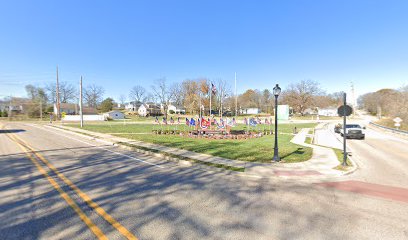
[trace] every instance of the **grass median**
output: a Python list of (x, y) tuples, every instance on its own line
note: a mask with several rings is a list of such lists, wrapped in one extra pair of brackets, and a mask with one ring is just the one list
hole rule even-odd
[[(86, 124), (83, 129), (103, 133), (107, 133), (116, 136), (124, 137), (130, 139), (148, 142), (165, 146), (183, 149), (199, 153), (203, 153), (230, 159), (254, 162), (270, 162), (273, 156), (274, 135), (269, 135), (258, 138), (236, 140), (226, 139), (220, 140), (201, 138), (191, 138), (186, 136), (172, 135), (160, 135), (152, 134), (152, 129), (168, 129), (173, 130), (175, 126), (162, 126), (150, 124), (131, 124), (125, 125), (111, 124), (108, 122), (104, 124)], [(280, 124), (278, 128), (279, 136), (279, 154), (284, 162), (298, 162), (305, 161), (311, 158), (312, 154), (312, 149), (291, 143), (290, 141), (293, 137), (292, 134), (295, 126), (298, 131), (302, 128), (311, 128), (317, 124), (306, 123), (304, 124)], [(269, 130), (269, 126), (262, 125), (252, 129), (262, 131), (265, 129)], [(233, 128), (235, 130), (245, 129), (245, 125), (239, 123), (238, 126)], [(188, 127), (184, 125), (179, 125), (177, 130), (188, 130)], [(78, 127), (78, 124), (70, 124), (66, 126)]]

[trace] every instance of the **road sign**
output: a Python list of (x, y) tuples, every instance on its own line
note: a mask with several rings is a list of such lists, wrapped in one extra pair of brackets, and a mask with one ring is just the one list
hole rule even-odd
[(343, 105), (339, 107), (337, 111), (338, 115), (340, 116), (344, 116), (344, 107), (345, 109), (345, 116), (350, 116), (352, 114), (353, 110), (351, 106), (347, 105)]
[(401, 118), (397, 117), (393, 119), (394, 122), (399, 123), (403, 121)]

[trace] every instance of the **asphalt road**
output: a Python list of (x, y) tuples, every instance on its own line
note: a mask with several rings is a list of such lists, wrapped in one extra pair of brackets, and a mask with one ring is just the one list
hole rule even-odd
[[(360, 180), (366, 182), (374, 183), (406, 188), (408, 187), (408, 140), (393, 135), (374, 127), (368, 127), (365, 131), (366, 136), (365, 140), (347, 139), (346, 141), (353, 158), (361, 169), (351, 176), (351, 178)], [(333, 134), (342, 142), (342, 138), (339, 134), (335, 134), (333, 130), (334, 125), (329, 125), (329, 130)], [(362, 124), (362, 122), (354, 121), (354, 122)]]
[[(122, 239), (136, 237), (140, 239), (408, 239), (408, 202), (335, 188), (317, 184), (285, 180), (246, 178), (233, 173), (204, 166), (183, 167), (156, 157), (138, 154), (86, 138), (36, 125), (21, 123), (6, 123), (7, 132), (0, 129), (0, 239), (113, 239)], [(357, 180), (373, 180), (375, 173), (355, 175)], [(401, 180), (399, 186), (407, 188), (405, 174), (390, 182)], [(401, 158), (393, 160), (397, 162), (406, 161), (402, 152)], [(365, 157), (359, 160), (365, 162)], [(407, 166), (399, 165), (394, 168)]]

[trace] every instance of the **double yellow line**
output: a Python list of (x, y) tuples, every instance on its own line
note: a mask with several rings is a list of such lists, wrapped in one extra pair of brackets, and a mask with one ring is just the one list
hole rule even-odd
[(78, 214), (81, 219), (97, 237), (99, 239), (108, 239), (101, 229), (93, 223), (93, 221), (87, 217), (87, 216), (79, 207), (75, 202), (47, 172), (39, 163), (38, 158), (50, 169), (67, 185), (90, 207), (100, 216), (104, 219), (126, 238), (129, 239), (137, 240), (137, 237), (117, 221), (110, 215), (101, 207), (90, 198), (87, 194), (83, 192), (72, 182), (61, 173), (46, 159), (42, 155), (38, 153), (30, 146), (24, 141), (9, 131), (6, 130), (8, 137), (12, 140), (24, 151), (27, 156), (50, 183), (60, 194), (61, 196), (74, 211)]

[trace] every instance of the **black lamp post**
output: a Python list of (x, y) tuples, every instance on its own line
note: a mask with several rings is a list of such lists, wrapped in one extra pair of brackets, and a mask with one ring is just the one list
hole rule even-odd
[(277, 132), (278, 134), (277, 127), (278, 123), (277, 116), (278, 106), (278, 102), (277, 100), (279, 95), (281, 91), (281, 89), (277, 83), (276, 85), (273, 89), (273, 93), (275, 97), (275, 135), (274, 152), (273, 161), (275, 162), (279, 162), (280, 160), (279, 154), (278, 151), (278, 143)]

